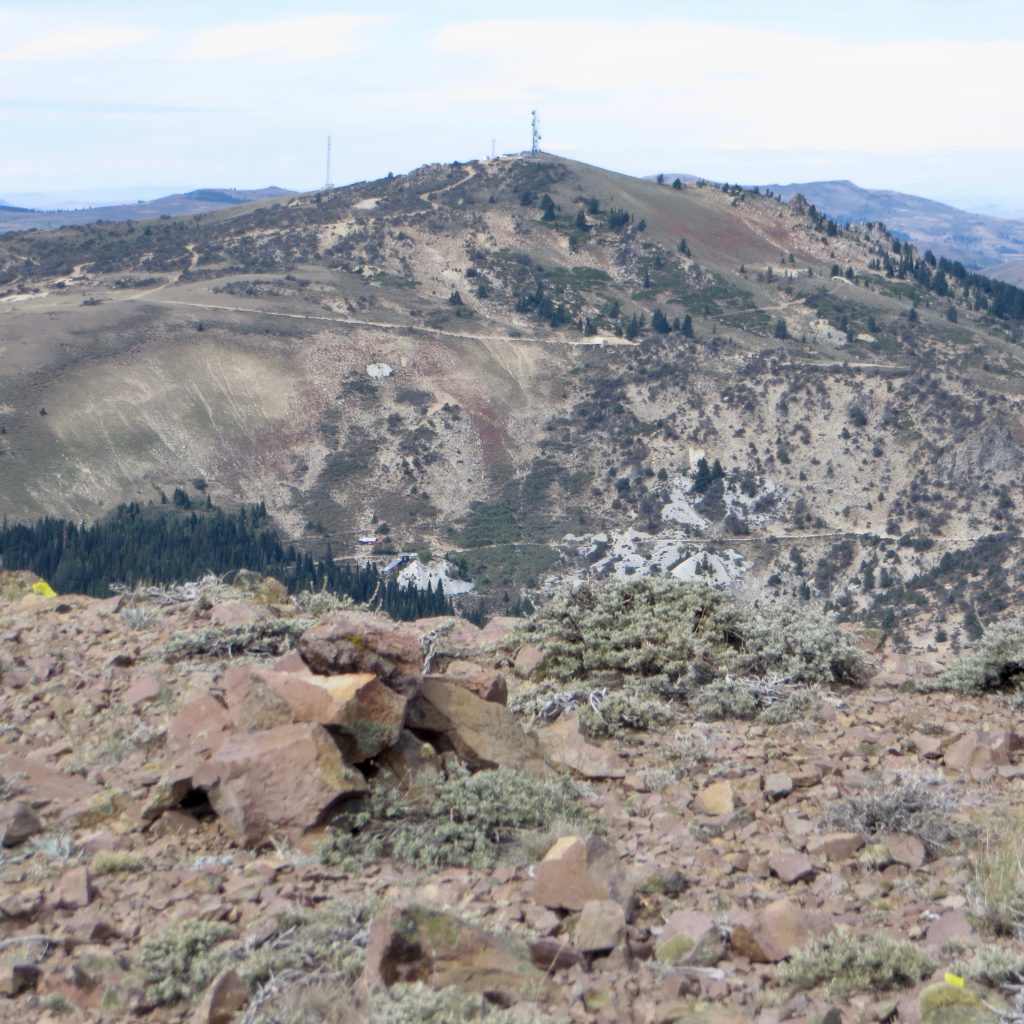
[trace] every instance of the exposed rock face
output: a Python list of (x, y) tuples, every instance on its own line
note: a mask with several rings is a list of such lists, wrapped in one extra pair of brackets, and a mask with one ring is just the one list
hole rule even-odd
[(7, 847), (17, 846), (42, 831), (42, 824), (37, 814), (29, 804), (23, 801), (6, 801), (0, 805), (0, 845)]
[(202, 780), (206, 783), (210, 801), (229, 833), (239, 842), (248, 846), (260, 845), (282, 828), (306, 829), (315, 826), (338, 800), (363, 795), (368, 787), (361, 774), (345, 763), (337, 746), (323, 727), (306, 723), (296, 723), (254, 733), (232, 735), (203, 768)]
[(420, 684), (424, 655), (414, 628), (368, 612), (350, 611), (326, 616), (299, 639), (298, 648), (304, 660), (315, 672), (325, 675), (353, 672), (371, 673), (397, 692), (407, 696), (415, 693)]
[(582, 732), (579, 719), (571, 715), (562, 715), (559, 719), (537, 731), (537, 738), (544, 755), (550, 764), (557, 769), (566, 769), (588, 779), (623, 778), (626, 774), (626, 769), (621, 760), (586, 739)]
[(443, 912), (414, 906), (403, 909), (391, 909), (373, 920), (367, 942), (363, 980), (368, 986), (423, 982), (437, 989), (454, 986), (465, 992), (477, 992), (508, 1005), (520, 998), (535, 999), (550, 986), (545, 974), (532, 964), (526, 952), (517, 950), (508, 942)]
[(612, 900), (589, 900), (584, 905), (578, 921), (574, 938), (574, 945), (582, 953), (607, 953), (614, 949), (620, 942), (624, 934), (626, 926), (625, 912), (619, 904)]

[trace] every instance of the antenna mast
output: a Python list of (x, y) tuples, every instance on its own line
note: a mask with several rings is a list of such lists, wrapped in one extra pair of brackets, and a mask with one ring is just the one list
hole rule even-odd
[(332, 138), (329, 134), (327, 138), (326, 155), (326, 171), (325, 188), (333, 188), (331, 173), (331, 160)]
[(540, 152), (539, 145), (541, 138), (537, 110), (532, 110), (532, 139), (531, 154), (535, 156)]

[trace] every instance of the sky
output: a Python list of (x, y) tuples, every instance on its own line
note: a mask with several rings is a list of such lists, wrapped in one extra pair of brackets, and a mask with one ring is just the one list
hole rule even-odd
[(283, 3), (254, 0), (0, 2), (0, 200), (42, 192), (102, 200), (139, 198), (195, 188), (280, 186), (305, 190), (324, 185), (327, 135), (333, 138), (332, 181), (339, 185), (409, 170), (425, 163), (476, 158), (530, 147), (530, 111), (537, 109), (546, 150), (627, 173), (684, 172), (747, 185), (842, 178), (967, 206), (1024, 214), (1024, 5), (1017, 0), (850, 0), (728, 0), (646, 0), (642, 3), (520, 0), (514, 4), (448, 0), (363, 4), (298, 0)]

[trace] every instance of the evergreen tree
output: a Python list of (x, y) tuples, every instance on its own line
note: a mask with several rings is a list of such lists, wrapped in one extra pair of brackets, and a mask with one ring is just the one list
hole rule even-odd
[(774, 326), (773, 336), (777, 339), (785, 340), (789, 337), (787, 325), (784, 319), (779, 318)]
[(677, 177), (672, 184), (672, 188), (676, 190), (682, 190), (682, 184), (681, 180)]
[(706, 458), (702, 457), (698, 461), (697, 468), (691, 490), (693, 493), (702, 494), (707, 491), (712, 482), (712, 476)]
[(694, 332), (691, 315), (687, 313), (683, 319), (681, 331), (684, 338), (694, 338)]
[(663, 335), (669, 333), (671, 328), (669, 322), (664, 314), (660, 309), (656, 309), (653, 314), (651, 324), (652, 328), (655, 332)]

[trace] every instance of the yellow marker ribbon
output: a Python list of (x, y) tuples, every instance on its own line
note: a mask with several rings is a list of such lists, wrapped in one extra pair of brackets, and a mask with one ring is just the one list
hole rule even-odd
[(955, 987), (962, 988), (966, 985), (964, 979), (952, 973), (946, 972), (944, 976), (945, 983)]
[(49, 584), (42, 580), (40, 580), (33, 584), (32, 589), (33, 592), (45, 598), (53, 598), (58, 596), (56, 592), (51, 588)]

